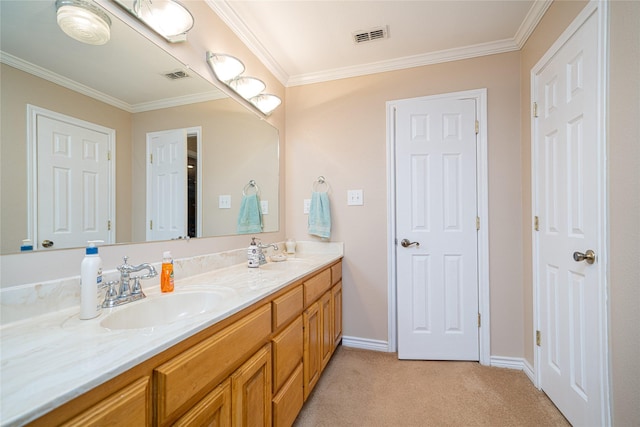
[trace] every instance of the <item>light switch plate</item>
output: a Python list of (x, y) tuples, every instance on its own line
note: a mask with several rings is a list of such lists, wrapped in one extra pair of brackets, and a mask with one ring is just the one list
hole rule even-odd
[(311, 199), (304, 199), (304, 211), (303, 209), (304, 214), (309, 214)]
[(261, 200), (263, 201), (260, 201), (261, 207), (261, 211), (263, 215), (267, 215), (269, 212), (269, 202), (265, 200)]
[(219, 208), (222, 209), (230, 209), (231, 207), (231, 196), (229, 195), (219, 195)]
[(347, 193), (348, 201), (348, 205), (355, 206), (359, 206), (363, 205), (363, 190), (348, 190), (348, 195)]

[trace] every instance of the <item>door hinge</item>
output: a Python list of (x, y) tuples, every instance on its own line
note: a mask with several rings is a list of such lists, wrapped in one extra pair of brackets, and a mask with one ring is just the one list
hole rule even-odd
[(536, 344), (537, 346), (541, 346), (541, 332), (538, 330), (536, 330)]
[(153, 222), (154, 221), (150, 220), (150, 230), (153, 230)]
[(480, 218), (478, 217), (476, 217), (476, 229), (479, 230), (480, 230)]
[(532, 109), (533, 111), (533, 117), (536, 118), (538, 117), (538, 107), (537, 102), (534, 102), (533, 105)]
[(481, 315), (482, 314), (478, 313), (478, 328), (482, 327), (481, 326)]
[(539, 231), (539, 218), (538, 216), (534, 216), (534, 229), (535, 231)]
[(111, 229), (111, 220), (108, 220), (107, 223), (107, 228), (109, 232)]
[(110, 161), (111, 159), (111, 152), (112, 151), (108, 150), (107, 155), (107, 160)]
[(475, 133), (478, 134), (479, 132), (479, 122), (477, 119), (475, 122)]
[(151, 152), (150, 157), (150, 163), (153, 164), (153, 155)]

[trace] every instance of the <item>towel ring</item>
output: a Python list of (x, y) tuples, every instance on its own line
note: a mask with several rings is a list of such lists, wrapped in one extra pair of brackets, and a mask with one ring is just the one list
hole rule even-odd
[(330, 188), (330, 187), (324, 176), (319, 176), (314, 182), (312, 186), (312, 190), (317, 192), (324, 185), (325, 187), (323, 192), (328, 192)]
[(243, 188), (243, 196), (245, 196), (247, 195), (247, 191), (253, 188), (255, 192), (254, 194), (259, 194), (259, 188), (255, 180), (250, 180), (248, 184)]

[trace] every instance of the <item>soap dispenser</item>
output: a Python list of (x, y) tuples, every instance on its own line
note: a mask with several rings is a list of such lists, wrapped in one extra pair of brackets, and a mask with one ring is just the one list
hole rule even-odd
[(102, 261), (98, 253), (97, 243), (103, 242), (97, 239), (96, 241), (88, 241), (88, 245), (85, 251), (85, 256), (81, 264), (81, 294), (80, 319), (86, 320), (98, 316), (99, 312), (98, 289), (102, 281)]
[(260, 251), (258, 245), (255, 240), (253, 236), (247, 252), (248, 266), (250, 268), (258, 268), (260, 265), (259, 253)]

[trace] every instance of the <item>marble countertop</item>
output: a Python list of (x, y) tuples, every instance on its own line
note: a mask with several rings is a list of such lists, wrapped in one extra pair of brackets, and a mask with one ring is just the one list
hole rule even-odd
[[(79, 320), (79, 306), (2, 326), (1, 332), (0, 378), (1, 426), (22, 425), (107, 381), (202, 330), (234, 314), (303, 277), (340, 259), (343, 254), (333, 252), (301, 255), (282, 262), (272, 262), (258, 269), (249, 269), (244, 263), (177, 280), (173, 294), (162, 294), (157, 285), (148, 289), (143, 286), (147, 299), (111, 309), (106, 309), (95, 319)], [(100, 324), (111, 314), (154, 299), (188, 292), (216, 292), (222, 296), (221, 302), (204, 313), (181, 319), (169, 324), (137, 329), (109, 330)]]

